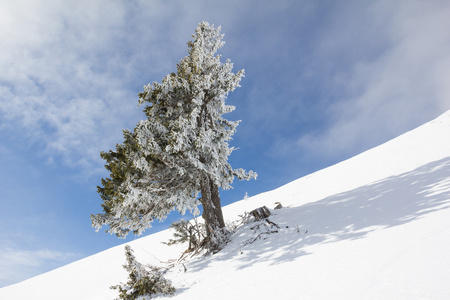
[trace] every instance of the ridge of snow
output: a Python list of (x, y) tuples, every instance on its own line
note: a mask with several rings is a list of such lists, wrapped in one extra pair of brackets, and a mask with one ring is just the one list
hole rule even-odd
[[(237, 229), (230, 244), (216, 255), (192, 258), (183, 264), (177, 262), (166, 275), (178, 290), (173, 299), (421, 299), (443, 299), (450, 295), (450, 259), (448, 255), (450, 243), (450, 110), (436, 119), (381, 145), (342, 162), (294, 181), (272, 191), (260, 194), (224, 207), (224, 216), (233, 222), (242, 213), (264, 205), (272, 208), (278, 200), (284, 208), (273, 211), (270, 220), (280, 226), (271, 228), (261, 223), (250, 223)], [(124, 249), (121, 245), (17, 284), (0, 288), (0, 299), (113, 299), (117, 293), (108, 287), (126, 281), (127, 275), (122, 265), (125, 261)], [(185, 246), (167, 246), (161, 243), (172, 237), (169, 229), (129, 243), (139, 262), (157, 264), (180, 257)]]

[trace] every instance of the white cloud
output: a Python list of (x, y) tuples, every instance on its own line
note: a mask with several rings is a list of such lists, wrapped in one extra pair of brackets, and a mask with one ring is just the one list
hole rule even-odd
[(3, 71), (0, 75), (0, 114), (2, 118), (0, 129), (14, 131), (33, 142), (43, 145), (48, 155), (60, 156), (69, 164), (77, 165), (83, 162), (89, 167), (97, 161), (99, 149), (113, 145), (112, 140), (119, 141), (122, 128), (128, 127), (137, 120), (137, 92), (126, 86), (131, 64), (136, 62), (127, 59), (126, 55), (116, 53), (126, 38), (124, 32), (119, 30), (127, 21), (125, 17), (128, 10), (124, 8), (120, 1), (111, 6), (108, 1), (78, 1), (74, 4), (51, 1), (15, 1), (2, 4), (0, 20), (0, 67)]
[(67, 263), (72, 260), (76, 259), (78, 257), (73, 253), (64, 253), (47, 249), (33, 250), (25, 250), (5, 247), (0, 249), (0, 268), (3, 272), (0, 272), (0, 287), (24, 280), (37, 275), (43, 272), (48, 271), (56, 267)]
[[(319, 135), (305, 135), (297, 143), (302, 149), (321, 155), (334, 156), (354, 154), (348, 151), (360, 151), (376, 145), (425, 122), (450, 109), (450, 92), (448, 84), (450, 77), (448, 71), (450, 67), (450, 37), (447, 33), (447, 28), (450, 28), (450, 19), (448, 19), (449, 3), (437, 1), (430, 2), (418, 1), (379, 1), (371, 8), (375, 18), (384, 20), (383, 26), (377, 28), (385, 35), (381, 40), (386, 46), (382, 52), (370, 60), (352, 60), (349, 72), (336, 84), (336, 88), (344, 91), (340, 101), (331, 105), (328, 112), (332, 117), (333, 121), (328, 130)], [(348, 39), (357, 48), (358, 36), (352, 36)], [(335, 34), (332, 30), (329, 34)]]
[[(164, 1), (139, 2), (119, 1), (87, 1), (65, 2), (48, 0), (26, 1), (17, 0), (2, 4), (0, 12), (0, 108), (0, 129), (5, 133), (10, 132), (41, 146), (49, 161), (63, 160), (66, 164), (90, 170), (99, 165), (99, 151), (110, 149), (121, 140), (121, 129), (133, 127), (142, 117), (141, 109), (137, 109), (137, 94), (145, 83), (160, 79), (175, 69), (177, 61), (186, 54), (186, 43), (190, 38), (196, 24), (206, 15), (204, 2), (173, 1), (170, 5)], [(223, 10), (209, 15), (224, 15)], [(192, 23), (191, 28), (185, 25)]]
[[(121, 138), (121, 129), (132, 127), (142, 116), (137, 106), (137, 93), (145, 83), (161, 78), (175, 69), (175, 64), (186, 52), (186, 44), (197, 22), (204, 20), (223, 26), (227, 43), (224, 49), (237, 64), (235, 68), (246, 68), (248, 76), (242, 84), (250, 89), (242, 106), (248, 106), (243, 124), (239, 129), (251, 136), (262, 128), (268, 132), (267, 138), (286, 148), (289, 153), (302, 151), (322, 155), (335, 156), (346, 155), (349, 149), (364, 149), (422, 123), (448, 108), (449, 83), (449, 41), (444, 30), (450, 26), (446, 16), (448, 4), (444, 2), (386, 1), (330, 4), (326, 6), (297, 1), (285, 1), (283, 5), (240, 1), (217, 2), (191, 1), (139, 1), (80, 1), (69, 3), (47, 0), (34, 1), (13, 1), (2, 5), (0, 17), (0, 130), (4, 133), (12, 132), (41, 145), (49, 161), (63, 160), (66, 164), (91, 170), (100, 166), (98, 152), (112, 148)], [(308, 127), (309, 135), (300, 127), (312, 119), (321, 125), (316, 131)], [(289, 126), (292, 133), (299, 126), (299, 133), (288, 135), (282, 132)], [(304, 95), (314, 89), (319, 90), (313, 95)]]

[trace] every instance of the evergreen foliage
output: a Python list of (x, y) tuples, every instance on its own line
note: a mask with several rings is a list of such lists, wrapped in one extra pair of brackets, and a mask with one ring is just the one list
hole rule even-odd
[(125, 248), (125, 252), (127, 264), (123, 266), (128, 272), (129, 276), (129, 279), (126, 284), (122, 284), (111, 286), (111, 289), (115, 289), (119, 291), (119, 299), (131, 300), (138, 299), (151, 299), (152, 296), (158, 294), (167, 294), (172, 295), (175, 291), (175, 290), (170, 281), (164, 278), (163, 274), (159, 268), (152, 266), (147, 266), (147, 267), (136, 261), (133, 251), (130, 246), (126, 245)]
[(165, 76), (160, 84), (156, 82), (144, 86), (144, 91), (139, 94), (139, 103), (145, 106), (144, 111), (148, 119), (140, 121), (132, 131), (124, 130), (124, 143), (116, 145), (116, 151), (102, 152), (101, 157), (106, 160), (106, 168), (110, 173), (110, 178), (102, 179), (102, 186), (97, 189), (103, 201), (103, 213), (91, 216), (93, 226), (98, 230), (104, 225), (109, 226), (107, 231), (123, 238), (131, 231), (138, 235), (148, 228), (155, 219), (164, 220), (169, 213), (175, 209), (183, 215), (187, 210), (196, 215), (200, 214), (197, 205), (202, 204), (209, 248), (217, 248), (226, 235), (218, 188), (229, 189), (235, 177), (248, 180), (256, 177), (256, 172), (234, 169), (228, 164), (228, 157), (234, 149), (228, 144), (240, 121), (230, 121), (222, 117), (236, 108), (225, 103), (228, 93), (235, 90), (244, 74), (243, 70), (231, 73), (233, 65), (228, 59), (223, 64), (216, 53), (224, 44), (220, 29), (203, 22), (198, 25), (192, 41), (188, 42), (188, 55), (177, 64), (177, 72)]

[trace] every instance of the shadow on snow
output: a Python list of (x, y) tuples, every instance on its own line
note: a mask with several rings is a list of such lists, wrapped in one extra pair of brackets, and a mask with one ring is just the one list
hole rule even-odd
[[(427, 164), (409, 172), (396, 176), (392, 176), (359, 188), (330, 196), (321, 200), (297, 207), (285, 208), (275, 211), (270, 220), (280, 225), (277, 234), (263, 235), (252, 243), (247, 242), (255, 238), (256, 232), (249, 229), (256, 224), (251, 223), (239, 228), (233, 236), (233, 241), (219, 253), (213, 256), (190, 263), (190, 271), (199, 270), (207, 266), (212, 260), (225, 261), (232, 259), (238, 263), (237, 269), (251, 267), (255, 262), (268, 261), (274, 264), (289, 262), (301, 256), (313, 254), (307, 251), (307, 247), (323, 243), (330, 243), (339, 241), (364, 238), (370, 232), (400, 225), (416, 220), (429, 213), (450, 207), (450, 157)], [(274, 201), (282, 201), (282, 199), (274, 199)]]

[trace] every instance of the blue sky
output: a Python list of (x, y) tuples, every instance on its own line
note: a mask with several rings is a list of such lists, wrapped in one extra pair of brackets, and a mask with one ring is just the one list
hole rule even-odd
[[(450, 108), (450, 3), (446, 1), (282, 1), (129, 1), (83, 0), (77, 1), (0, 1), (0, 287), (20, 281), (119, 244), (125, 241), (90, 228), (90, 213), (101, 213), (101, 200), (96, 191), (102, 177), (107, 176), (98, 152), (111, 149), (122, 140), (122, 128), (132, 128), (143, 116), (136, 97), (144, 85), (161, 79), (176, 68), (176, 63), (187, 54), (187, 44), (198, 23), (204, 20), (221, 27), (226, 43), (220, 54), (234, 63), (235, 71), (246, 69), (246, 76), (238, 89), (229, 96), (227, 103), (235, 105), (237, 110), (227, 116), (232, 120), (242, 120), (231, 145), (240, 148), (229, 157), (233, 167), (255, 170), (259, 176), (256, 181), (234, 183), (235, 190), (221, 192), (224, 205), (274, 188), (357, 154), (427, 122)], [(146, 235), (165, 228), (179, 216), (172, 216), (163, 224), (155, 223)]]

